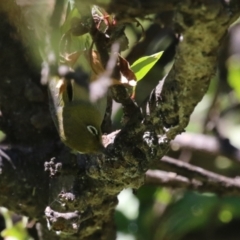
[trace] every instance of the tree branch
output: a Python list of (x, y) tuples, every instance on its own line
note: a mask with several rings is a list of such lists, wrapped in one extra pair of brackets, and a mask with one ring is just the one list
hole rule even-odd
[[(197, 187), (201, 191), (208, 191), (216, 193), (220, 195), (240, 195), (240, 182), (238, 178), (233, 179), (206, 170), (199, 167), (194, 166), (188, 163), (178, 160), (165, 156), (159, 162), (158, 167), (164, 170), (174, 172), (183, 176), (191, 182), (188, 183), (190, 187)], [(192, 183), (191, 181), (197, 181)]]
[(190, 180), (186, 177), (178, 175), (177, 174), (173, 172), (169, 172), (158, 170), (148, 170), (145, 175), (145, 184), (154, 185), (162, 187), (180, 188), (194, 190), (198, 190), (198, 188), (203, 184), (199, 181), (193, 180)]
[(221, 155), (229, 158), (238, 163), (240, 163), (240, 150), (233, 146), (227, 138), (217, 138), (212, 136), (208, 136), (203, 134), (187, 133), (183, 133), (183, 134), (176, 136), (176, 137), (172, 142), (171, 140), (171, 145), (173, 149), (187, 149), (193, 151), (205, 152), (206, 153), (215, 156)]
[[(194, 190), (200, 192), (210, 192), (223, 196), (240, 196), (240, 181), (238, 178), (234, 179), (230, 178), (226, 178), (228, 179), (228, 181), (224, 183), (227, 185), (222, 186), (217, 183), (213, 184), (206, 174), (206, 178), (205, 182), (207, 182), (207, 184), (201, 181), (195, 179), (189, 178), (186, 176), (176, 174), (178, 173), (172, 172), (168, 172), (160, 170), (149, 170), (146, 172), (145, 179), (145, 184), (150, 185), (154, 185), (162, 187), (168, 187), (176, 189), (181, 188), (179, 189), (183, 189)], [(221, 177), (223, 176), (219, 175), (219, 177), (218, 181), (220, 182), (222, 181)], [(230, 185), (234, 190), (229, 190)], [(205, 173), (205, 170), (202, 171)]]

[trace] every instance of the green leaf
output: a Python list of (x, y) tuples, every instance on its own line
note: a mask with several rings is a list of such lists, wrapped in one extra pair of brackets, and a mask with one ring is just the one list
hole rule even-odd
[[(65, 57), (68, 55), (70, 55), (78, 52), (82, 52), (78, 58), (76, 65), (80, 65), (85, 71), (90, 72), (90, 68), (89, 64), (85, 58), (83, 52), (84, 50), (89, 49), (89, 47), (91, 43), (91, 37), (89, 33), (86, 33), (80, 36), (74, 36), (71, 31), (73, 20), (75, 20), (75, 22), (81, 22), (81, 16), (77, 8), (73, 6), (73, 9), (71, 9), (70, 2), (68, 2), (68, 12), (65, 20), (61, 28), (62, 37), (59, 46), (61, 56)], [(74, 4), (76, 3), (73, 0)], [(81, 24), (79, 27), (81, 28)]]
[(6, 229), (1, 232), (1, 236), (6, 238), (19, 240), (33, 240), (28, 234), (26, 229), (24, 227), (22, 223), (23, 222), (19, 222), (17, 223), (13, 226), (14, 227), (8, 228)]
[(148, 56), (143, 57), (134, 62), (131, 66), (132, 71), (134, 72), (137, 79), (137, 81), (139, 81), (147, 74), (160, 58), (162, 56), (163, 52), (162, 50), (161, 52)]
[(61, 25), (61, 30), (62, 34), (66, 33), (70, 28), (71, 30), (71, 22), (74, 17), (80, 19), (81, 16), (80, 15), (77, 8), (73, 8), (72, 10), (69, 2), (68, 6), (67, 15), (65, 20), (62, 26)]
[(239, 56), (232, 56), (228, 61), (228, 80), (229, 84), (235, 91), (238, 98), (240, 99), (240, 61)]
[(169, 189), (165, 188), (158, 188), (156, 192), (155, 193), (155, 198), (161, 203), (167, 205), (171, 202), (172, 198), (172, 195)]
[(201, 194), (197, 194), (192, 192), (186, 192), (183, 198), (173, 203), (168, 208), (168, 210), (162, 217), (161, 225), (159, 225), (155, 234), (161, 239), (176, 240), (180, 239), (187, 233), (196, 229), (201, 228), (205, 229), (207, 225), (209, 225), (211, 221), (210, 217), (214, 208), (218, 203), (218, 199), (216, 196), (206, 197)]
[(14, 224), (12, 220), (13, 218), (13, 213), (12, 213), (7, 209), (3, 207), (0, 207), (0, 214), (4, 217), (6, 228), (2, 231), (0, 232), (0, 236), (2, 237), (6, 237), (3, 239), (22, 240), (34, 240), (28, 234), (26, 228), (28, 220), (27, 217), (22, 217), (22, 219), (18, 222)]

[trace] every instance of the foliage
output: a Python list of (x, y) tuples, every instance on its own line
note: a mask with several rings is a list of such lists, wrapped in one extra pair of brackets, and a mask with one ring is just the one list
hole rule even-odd
[(17, 223), (13, 223), (14, 214), (9, 211), (5, 208), (1, 207), (0, 210), (0, 214), (4, 217), (5, 221), (6, 227), (1, 233), (1, 236), (5, 238), (5, 239), (18, 240), (34, 240), (28, 234), (26, 230), (27, 225), (27, 221), (28, 221), (26, 217), (22, 217), (22, 219), (21, 220), (16, 222)]
[(229, 58), (228, 63), (229, 70), (228, 75), (228, 79), (229, 83), (231, 86), (235, 91), (239, 99), (240, 97), (240, 61), (239, 56), (231, 56), (233, 57)]
[(138, 81), (142, 80), (144, 77), (151, 69), (157, 62), (160, 58), (162, 56), (163, 52), (161, 50), (161, 52), (153, 54), (153, 55), (142, 57), (137, 60), (131, 65), (131, 69), (132, 69), (136, 76), (137, 80)]

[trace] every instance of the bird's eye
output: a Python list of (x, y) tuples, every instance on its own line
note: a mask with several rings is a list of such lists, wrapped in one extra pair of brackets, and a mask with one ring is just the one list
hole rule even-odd
[(95, 136), (98, 136), (98, 131), (94, 126), (90, 125), (88, 125), (87, 128), (89, 132)]

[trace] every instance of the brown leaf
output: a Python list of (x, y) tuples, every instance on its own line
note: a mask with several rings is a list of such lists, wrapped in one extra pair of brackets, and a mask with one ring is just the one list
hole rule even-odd
[(105, 70), (101, 62), (100, 56), (98, 52), (94, 50), (93, 49), (91, 53), (88, 51), (84, 51), (84, 55), (89, 63), (91, 67), (92, 71), (91, 77), (90, 81), (92, 82), (96, 80), (98, 76), (104, 72)]
[(69, 53), (71, 54), (65, 53), (63, 57), (62, 55), (63, 59), (63, 63), (69, 65), (67, 66), (73, 67), (82, 53), (82, 51), (75, 51), (77, 52)]
[(127, 60), (119, 55), (119, 65), (121, 73), (128, 81), (129, 82), (133, 80), (136, 81), (136, 77), (134, 73), (130, 68), (130, 66)]

